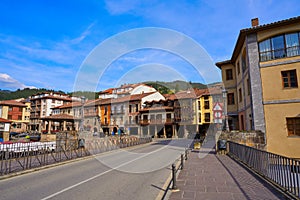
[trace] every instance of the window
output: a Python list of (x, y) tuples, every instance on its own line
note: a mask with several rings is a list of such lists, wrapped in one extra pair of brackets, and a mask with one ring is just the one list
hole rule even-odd
[(287, 71), (283, 71), (281, 72), (282, 78), (283, 89), (284, 88), (296, 88), (298, 87), (297, 80), (296, 70), (291, 70)]
[(226, 69), (226, 80), (233, 80), (233, 76), (232, 69)]
[(12, 115), (8, 115), (8, 120), (12, 120)]
[(139, 106), (140, 105), (136, 104), (136, 110), (134, 111), (138, 112), (139, 110)]
[(227, 102), (228, 100), (227, 104), (230, 105), (234, 105), (235, 104), (234, 97), (234, 93), (228, 93), (227, 96)]
[(129, 105), (129, 113), (133, 112), (132, 111), (132, 107), (133, 106)]
[(132, 116), (129, 116), (129, 124), (132, 124)]
[(18, 115), (18, 120), (22, 120), (22, 115)]
[(297, 33), (292, 33), (280, 35), (267, 39), (259, 43), (260, 62), (261, 61), (265, 61), (287, 57), (295, 56), (300, 55), (300, 45), (299, 40), (300, 32), (295, 32)]
[(8, 111), (12, 111), (14, 109), (10, 106), (9, 105)]
[(295, 135), (300, 136), (300, 117), (295, 117), (297, 118), (286, 118), (287, 125), (288, 135), (289, 136), (293, 136)]
[(246, 52), (244, 49), (242, 56), (242, 72), (244, 73), (247, 67), (246, 58)]
[(205, 113), (205, 122), (210, 122), (210, 113)]
[(107, 115), (108, 109), (106, 106), (104, 109), (104, 115)]
[(19, 107), (19, 112), (22, 112), (23, 110), (23, 108), (21, 107)]
[(248, 91), (247, 90), (248, 94), (249, 96), (251, 92), (251, 88), (250, 81), (251, 80), (247, 79), (247, 89)]
[(240, 63), (238, 61), (237, 66), (237, 70), (239, 76), (240, 73)]
[(201, 101), (198, 101), (198, 110), (201, 110)]
[(206, 109), (210, 109), (209, 100), (205, 100), (204, 103), (204, 108)]
[(290, 34), (287, 34), (285, 38), (286, 46), (287, 55), (288, 57), (295, 56), (300, 54), (299, 43), (299, 33), (294, 33)]
[(283, 35), (279, 35), (281, 36), (273, 37), (271, 40), (271, 44), (273, 48), (272, 47), (273, 53), (273, 55), (275, 59), (280, 58), (286, 57), (285, 56), (284, 43), (284, 39)]
[(242, 102), (242, 91), (240, 87), (239, 90), (239, 102)]
[(261, 61), (265, 61), (270, 60), (272, 59), (271, 48), (271, 46), (270, 39), (268, 39), (259, 43), (260, 59)]

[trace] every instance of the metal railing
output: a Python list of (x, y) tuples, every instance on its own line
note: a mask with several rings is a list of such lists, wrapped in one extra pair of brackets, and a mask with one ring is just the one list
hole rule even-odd
[(113, 150), (115, 149), (124, 148), (141, 144), (144, 144), (152, 141), (151, 137), (140, 138), (128, 136), (129, 137), (111, 137), (95, 139), (88, 139), (83, 142), (79, 142), (77, 139), (59, 140), (51, 142), (34, 142), (20, 143), (4, 144), (0, 144), (0, 176), (12, 173), (30, 169), (44, 166), (69, 160), (91, 155)]
[[(163, 200), (165, 199), (167, 194), (169, 190), (170, 189), (175, 190), (179, 189), (177, 187), (177, 173), (179, 170), (183, 170), (184, 166), (184, 161), (188, 159), (188, 155), (189, 151), (190, 150), (186, 149), (184, 154), (180, 154), (182, 155), (177, 159), (175, 161), (172, 165), (171, 167), (172, 171), (171, 173), (172, 173), (171, 179), (167, 186), (161, 199)], [(179, 160), (180, 162), (177, 168), (177, 166), (176, 166)], [(172, 184), (172, 188), (171, 186)]]
[(228, 142), (228, 154), (236, 158), (245, 164), (259, 174), (276, 185), (280, 188), (286, 193), (297, 199), (300, 199), (300, 190), (299, 192), (300, 184), (300, 161), (275, 154), (236, 143), (232, 142)]

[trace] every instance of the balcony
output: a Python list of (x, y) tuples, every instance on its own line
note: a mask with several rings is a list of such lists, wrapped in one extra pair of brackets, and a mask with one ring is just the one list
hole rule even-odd
[(161, 124), (172, 124), (176, 121), (174, 119), (170, 119), (168, 118), (166, 119), (146, 119), (140, 120), (140, 124), (143, 125), (147, 125), (152, 124), (150, 125)]
[(113, 110), (111, 111), (111, 115), (115, 115), (124, 114), (125, 112), (126, 111), (120, 109), (118, 110)]

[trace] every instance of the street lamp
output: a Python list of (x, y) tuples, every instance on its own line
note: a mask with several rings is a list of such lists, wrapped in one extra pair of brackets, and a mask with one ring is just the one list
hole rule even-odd
[(224, 111), (223, 115), (224, 113), (224, 119), (225, 117), (224, 124), (224, 130), (229, 131), (228, 119), (227, 112), (227, 91), (225, 88), (222, 90), (223, 98), (223, 104), (224, 110), (222, 111)]
[(81, 114), (81, 118), (80, 131), (83, 131), (84, 123), (84, 104), (86, 100), (86, 97), (82, 96), (81, 97), (81, 102), (82, 106), (81, 107), (82, 111)]

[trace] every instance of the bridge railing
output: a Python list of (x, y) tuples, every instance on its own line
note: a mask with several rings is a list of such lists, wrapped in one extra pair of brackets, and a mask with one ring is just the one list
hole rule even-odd
[(229, 155), (236, 158), (243, 163), (268, 180), (275, 184), (279, 187), (285, 192), (298, 199), (300, 198), (300, 190), (299, 192), (300, 184), (300, 161), (275, 154), (247, 146), (232, 142), (228, 142), (228, 148), (227, 150)]
[(116, 137), (112, 137), (92, 139), (87, 139), (82, 142), (76, 139), (60, 140), (55, 141), (51, 142), (40, 142), (0, 144), (0, 176), (12, 173), (30, 169), (61, 162), (86, 156), (97, 154), (103, 152), (110, 151), (115, 149), (124, 148), (137, 145), (148, 143), (152, 141), (152, 137), (134, 137), (132, 136)]

